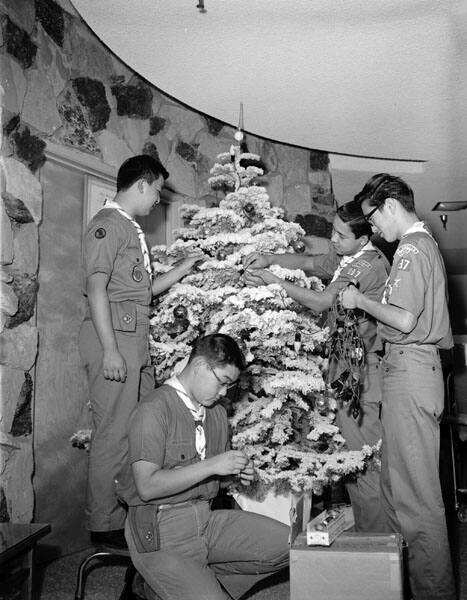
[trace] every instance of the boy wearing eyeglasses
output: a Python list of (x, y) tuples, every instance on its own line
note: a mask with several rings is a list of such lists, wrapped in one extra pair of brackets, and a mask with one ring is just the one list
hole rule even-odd
[(196, 339), (187, 364), (179, 375), (168, 380), (140, 403), (132, 419), (129, 434), (129, 461), (119, 479), (118, 491), (129, 507), (125, 535), (134, 565), (152, 592), (162, 599), (223, 600), (230, 597), (238, 598), (257, 582), (288, 565), (288, 526), (270, 518), (239, 510), (211, 510), (210, 505), (220, 488), (229, 485), (236, 477), (246, 486), (255, 478), (253, 464), (242, 450), (229, 450), (228, 424), (226, 410), (218, 401), (237, 381), (244, 366), (244, 358), (236, 342), (225, 334), (213, 334)]
[[(371, 228), (364, 218), (359, 204), (352, 201), (339, 207), (334, 220), (330, 247), (326, 254), (312, 255), (286, 253), (282, 254), (251, 254), (244, 258), (245, 273), (243, 278), (248, 285), (263, 285), (273, 283), (280, 284), (291, 298), (317, 313), (331, 309), (340, 291), (352, 282), (378, 301), (381, 297), (389, 269), (389, 263), (380, 250), (370, 242)], [(336, 421), (350, 450), (360, 450), (365, 445), (375, 445), (381, 438), (382, 433), (379, 415), (381, 398), (380, 369), (381, 358), (378, 354), (383, 347), (376, 333), (376, 321), (362, 312), (358, 320), (359, 333), (362, 337), (365, 349), (365, 365), (361, 373), (360, 415), (355, 419), (346, 403), (338, 408)], [(380, 498), (379, 471), (370, 468), (353, 480), (347, 480), (346, 486), (352, 505), (355, 521), (355, 530), (362, 532), (383, 532), (388, 530)], [(275, 263), (285, 268), (302, 269), (309, 274), (317, 275), (324, 279), (331, 280), (324, 290), (316, 291), (301, 287), (278, 277), (264, 268)]]
[(452, 600), (456, 597), (439, 475), (439, 424), (444, 407), (444, 389), (439, 350), (451, 348), (453, 344), (448, 309), (445, 268), (436, 242), (424, 223), (416, 216), (412, 189), (400, 178), (382, 173), (372, 177), (356, 197), (373, 228), (389, 242), (400, 240), (381, 303), (353, 288), (342, 291), (341, 301), (346, 308), (360, 308), (378, 319), (378, 331), (385, 344), (383, 364), (383, 394), (382, 415), (383, 437), (381, 482), (382, 498), (392, 531), (401, 532), (408, 545), (409, 573), (414, 600)]

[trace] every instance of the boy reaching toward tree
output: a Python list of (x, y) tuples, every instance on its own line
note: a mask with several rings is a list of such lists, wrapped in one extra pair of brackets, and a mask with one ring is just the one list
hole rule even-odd
[(115, 495), (114, 480), (126, 456), (128, 422), (139, 398), (154, 388), (154, 370), (150, 363), (148, 343), (149, 323), (149, 307), (152, 297), (166, 290), (188, 273), (199, 258), (188, 257), (168, 272), (153, 279), (148, 251), (143, 232), (135, 218), (148, 215), (160, 199), (160, 192), (169, 174), (159, 161), (148, 155), (140, 155), (129, 158), (121, 165), (117, 177), (117, 192), (113, 201), (105, 204), (88, 225), (84, 245), (84, 265), (85, 291), (88, 307), (80, 332), (80, 352), (88, 377), (93, 430), (89, 458), (86, 516), (93, 544), (126, 547), (123, 530), (126, 513)]

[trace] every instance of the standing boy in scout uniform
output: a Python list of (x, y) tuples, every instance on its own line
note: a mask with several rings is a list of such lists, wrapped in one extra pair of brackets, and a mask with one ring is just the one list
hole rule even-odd
[[(131, 419), (128, 460), (119, 477), (119, 493), (129, 506), (125, 532), (132, 561), (148, 586), (163, 600), (215, 600), (238, 599), (257, 582), (287, 566), (289, 550), (288, 541), (289, 527), (273, 519), (241, 510), (211, 510), (210, 505), (221, 486), (227, 486), (237, 477), (245, 486), (250, 484), (254, 476), (253, 464), (241, 450), (229, 450), (229, 436), (226, 410), (218, 401), (237, 380), (244, 367), (244, 358), (236, 342), (229, 336), (217, 333), (198, 338), (194, 343), (188, 363), (179, 375), (168, 380), (140, 403)], [(146, 597), (154, 598), (150, 591), (146, 589)]]
[(357, 197), (368, 221), (389, 242), (400, 239), (382, 301), (378, 302), (352, 287), (342, 291), (342, 303), (348, 308), (359, 308), (374, 316), (379, 321), (378, 330), (386, 345), (383, 366), (383, 398), (382, 415), (383, 439), (381, 484), (383, 501), (391, 529), (402, 534), (408, 544), (409, 576), (414, 600), (452, 600), (456, 598), (439, 476), (439, 424), (444, 405), (444, 387), (438, 348), (451, 348), (453, 343), (448, 312), (445, 269), (437, 244), (423, 222), (416, 216), (412, 189), (401, 179), (387, 174), (377, 174), (370, 179)]
[(148, 215), (160, 199), (160, 193), (168, 173), (161, 163), (148, 155), (131, 157), (121, 165), (117, 177), (117, 193), (113, 202), (108, 203), (91, 220), (86, 231), (84, 253), (85, 294), (88, 301), (87, 313), (80, 332), (80, 351), (88, 376), (93, 425), (93, 431), (89, 459), (88, 485), (86, 515), (92, 542), (126, 547), (123, 532), (126, 511), (117, 501), (113, 482), (127, 452), (127, 431), (129, 419), (140, 397), (154, 388), (155, 383), (148, 350), (149, 306), (152, 296), (163, 292), (189, 272), (196, 259), (188, 258), (171, 270), (153, 281), (149, 255), (143, 233), (135, 217)]
[[(381, 298), (389, 267), (387, 259), (369, 240), (371, 228), (364, 219), (359, 203), (350, 202), (338, 208), (334, 221), (329, 254), (315, 256), (291, 254), (252, 254), (243, 261), (246, 268), (244, 279), (249, 285), (280, 284), (291, 298), (317, 313), (327, 310), (333, 305), (339, 292), (351, 282), (355, 283), (371, 297), (377, 301)], [(376, 321), (364, 313), (358, 319), (358, 328), (365, 347), (365, 362), (360, 400), (361, 413), (357, 419), (350, 414), (350, 408), (344, 405), (339, 408), (337, 414), (337, 423), (349, 449), (358, 451), (365, 445), (375, 445), (381, 438), (382, 434), (379, 416), (381, 397), (380, 374), (380, 356), (376, 353), (381, 351), (382, 345), (376, 333)], [(380, 499), (379, 471), (369, 469), (354, 480), (346, 483), (354, 514), (356, 531), (379, 532), (387, 531), (387, 527)], [(307, 272), (332, 280), (323, 291), (310, 290), (281, 279), (261, 268), (275, 263), (287, 268), (300, 268)]]

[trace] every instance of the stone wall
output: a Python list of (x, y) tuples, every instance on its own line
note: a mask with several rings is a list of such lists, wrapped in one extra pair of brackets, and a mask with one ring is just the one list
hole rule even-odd
[[(1, 36), (0, 70), (2, 74), (1, 104), (3, 129), (0, 171), (2, 180), (0, 213), (1, 219), (1, 261), (2, 265), (1, 296), (0, 370), (2, 390), (2, 411), (0, 419), (0, 471), (4, 476), (0, 497), (0, 520), (29, 521), (33, 516), (33, 431), (34, 367), (42, 323), (35, 323), (35, 300), (39, 255), (38, 230), (40, 226), (42, 202), (40, 170), (46, 160), (45, 150), (49, 141), (91, 155), (106, 165), (117, 168), (128, 156), (143, 152), (159, 157), (171, 173), (171, 181), (177, 189), (198, 202), (212, 202), (213, 194), (208, 184), (209, 171), (219, 153), (228, 151), (233, 141), (234, 128), (189, 109), (150, 85), (116, 58), (85, 25), (68, 0), (0, 0)], [(247, 135), (248, 149), (261, 155), (267, 171), (265, 181), (272, 203), (285, 207), (290, 218), (298, 218), (309, 234), (328, 235), (334, 208), (327, 154), (278, 144)]]

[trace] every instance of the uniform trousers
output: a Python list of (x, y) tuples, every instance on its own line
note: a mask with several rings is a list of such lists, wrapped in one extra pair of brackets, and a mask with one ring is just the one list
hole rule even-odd
[(408, 567), (411, 588), (414, 600), (455, 600), (455, 592), (444, 508), (439, 477), (439, 449), (440, 443), (439, 424), (444, 406), (444, 388), (440, 361), (437, 349), (433, 346), (410, 346), (388, 345), (383, 362), (383, 395), (382, 416), (383, 436), (381, 481), (383, 502), (391, 529), (402, 534), (408, 546)]
[(92, 531), (105, 531), (123, 529), (127, 512), (118, 501), (115, 491), (115, 479), (126, 459), (128, 450), (127, 434), (130, 417), (136, 406), (139, 398), (152, 391), (155, 385), (153, 368), (149, 366), (148, 332), (149, 324), (147, 313), (139, 318), (134, 332), (115, 332), (119, 351), (125, 359), (127, 370), (126, 382), (111, 381), (104, 378), (102, 361), (103, 351), (92, 321), (88, 320), (84, 321), (80, 333), (80, 354), (87, 370), (93, 430), (89, 455), (86, 509), (86, 520), (87, 528)]
[[(376, 353), (368, 353), (367, 362), (364, 372), (363, 384), (360, 399), (360, 415), (356, 420), (347, 407), (343, 406), (337, 410), (336, 420), (349, 450), (360, 450), (365, 445), (374, 445), (382, 439), (382, 428), (380, 418), (380, 406), (382, 398), (381, 375), (381, 359)], [(370, 466), (367, 470), (345, 484), (352, 506), (355, 522), (355, 531), (366, 532), (388, 532), (388, 527), (381, 499), (380, 474), (376, 467)]]
[(162, 600), (223, 600), (230, 598), (238, 599), (257, 582), (288, 566), (289, 549), (288, 542), (289, 528), (284, 524), (264, 516), (240, 510), (211, 510), (208, 501), (199, 501), (192, 504), (161, 510), (157, 515), (160, 539), (160, 550), (140, 553), (136, 549), (128, 522), (125, 527), (125, 534), (133, 564), (149, 586)]

